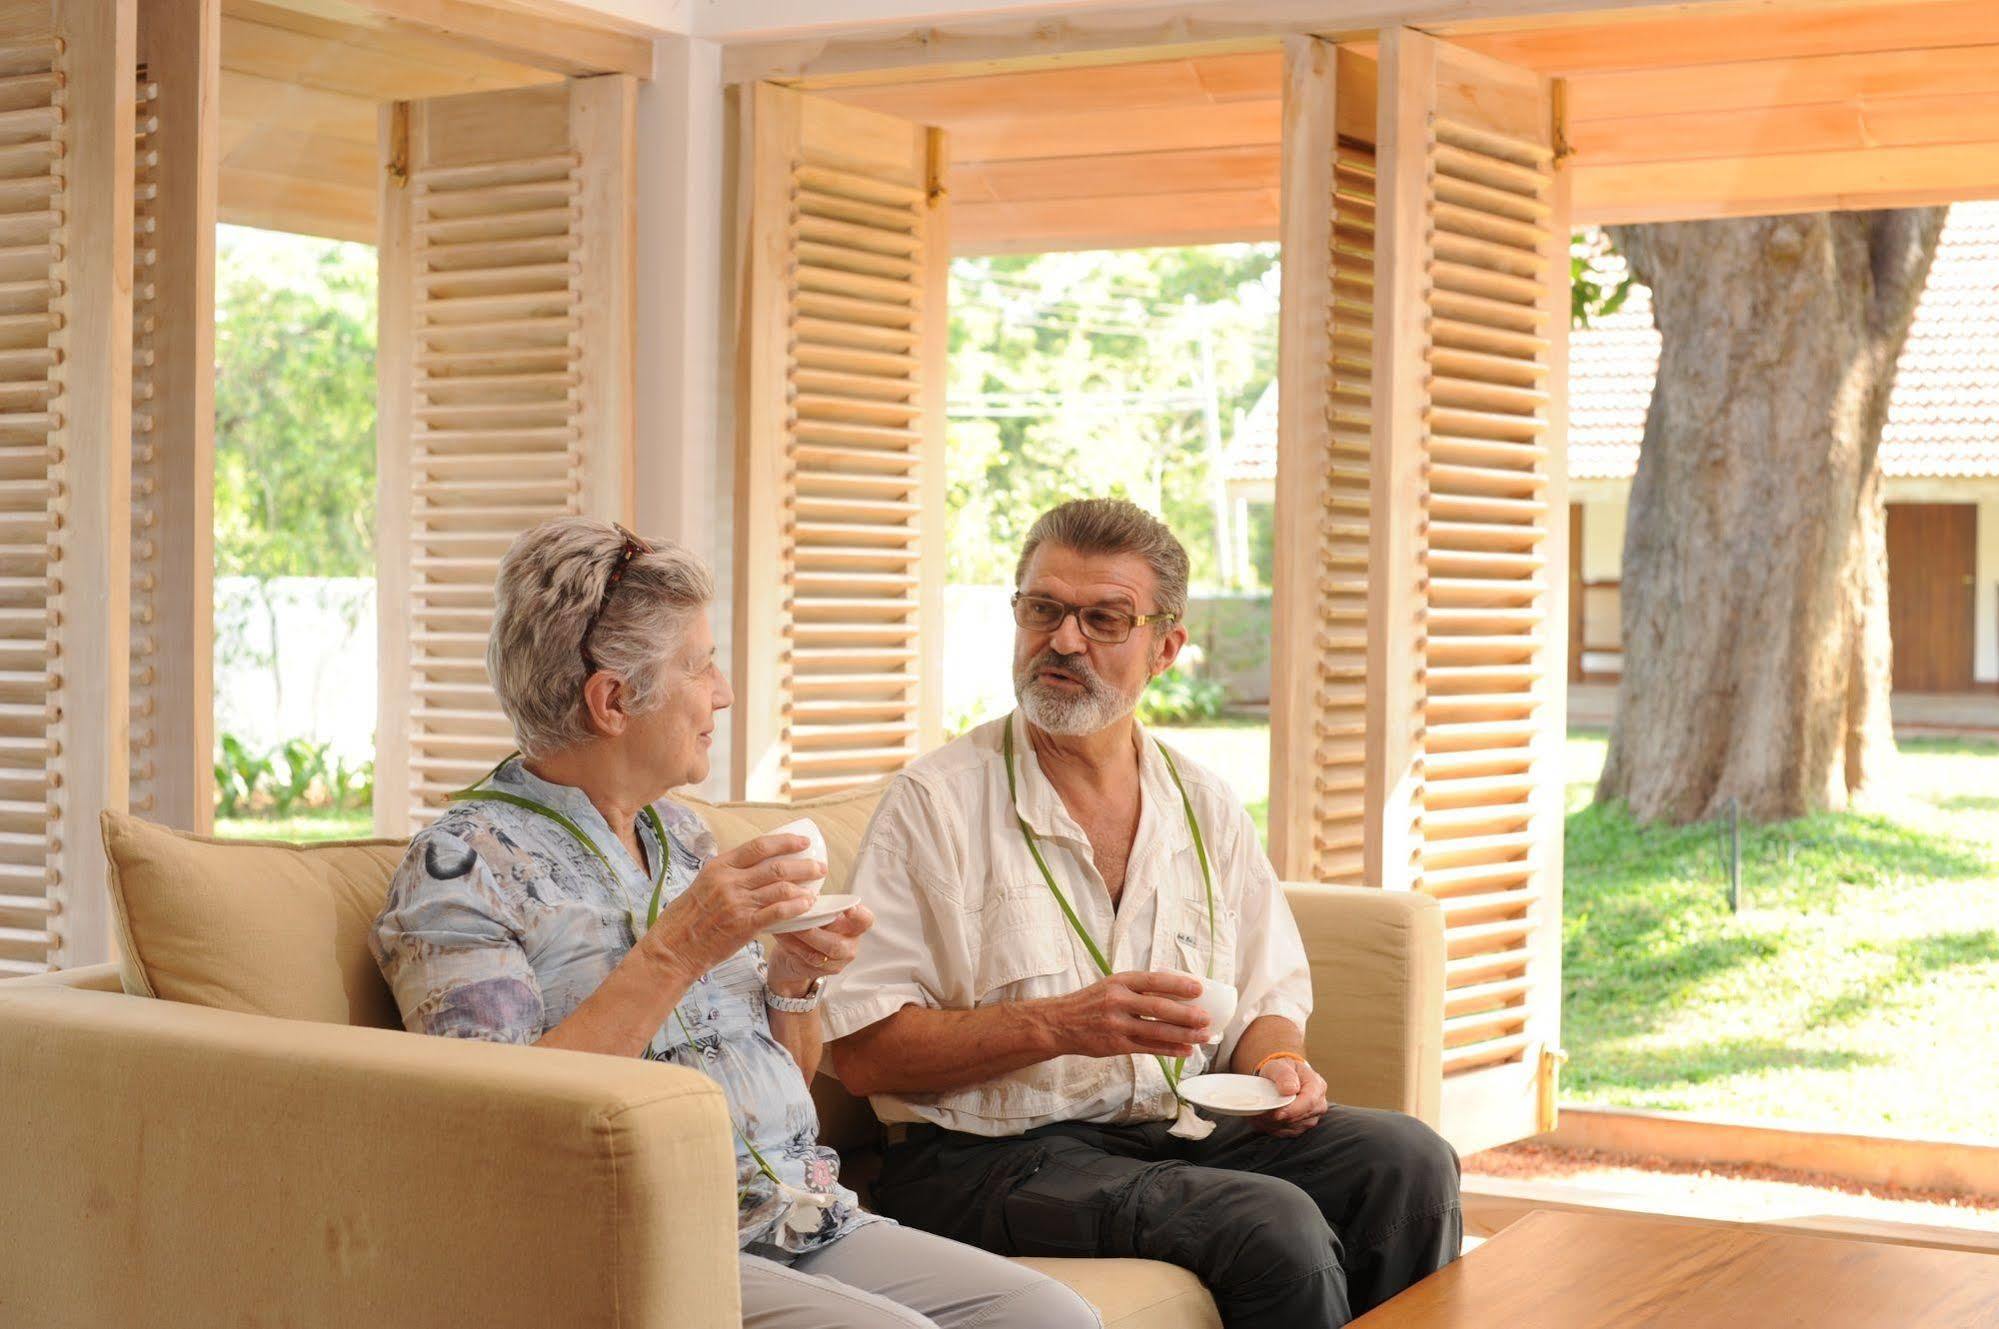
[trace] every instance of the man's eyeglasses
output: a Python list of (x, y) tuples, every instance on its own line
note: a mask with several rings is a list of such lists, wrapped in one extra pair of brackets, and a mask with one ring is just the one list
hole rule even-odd
[(1011, 599), (1016, 624), (1033, 632), (1055, 633), (1069, 616), (1074, 615), (1083, 637), (1101, 644), (1120, 644), (1126, 641), (1136, 627), (1156, 622), (1174, 620), (1178, 615), (1163, 612), (1140, 615), (1109, 605), (1074, 606), (1053, 598), (1017, 593)]
[(600, 601), (584, 627), (579, 643), (581, 657), (586, 669), (586, 677), (597, 672), (598, 667), (589, 649), (590, 638), (598, 622), (609, 605), (630, 561), (639, 554), (655, 552), (647, 542), (621, 525), (614, 524), (614, 528), (624, 537), (624, 542), (608, 577)]

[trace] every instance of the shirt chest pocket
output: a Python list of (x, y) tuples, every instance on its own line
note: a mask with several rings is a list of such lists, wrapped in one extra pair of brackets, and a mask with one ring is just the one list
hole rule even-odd
[(1058, 906), (1043, 888), (1018, 887), (1003, 891), (990, 899), (977, 918), (977, 953), (974, 960), (975, 1000), (978, 1005), (1064, 993), (1077, 986), (1071, 972), (1071, 946), (1068, 925)]
[(1206, 895), (1161, 902), (1169, 932), (1165, 954), (1175, 956), (1182, 971), (1198, 977), (1211, 976), (1219, 982), (1235, 983), (1238, 927), (1236, 918), (1219, 898), (1214, 903), (1212, 925)]

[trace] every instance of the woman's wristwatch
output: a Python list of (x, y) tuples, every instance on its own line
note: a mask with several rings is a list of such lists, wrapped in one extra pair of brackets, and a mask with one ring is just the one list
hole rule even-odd
[(778, 994), (769, 986), (767, 968), (764, 974), (764, 1001), (769, 1008), (783, 1013), (802, 1014), (811, 1012), (819, 1006), (826, 982), (826, 976), (821, 976), (815, 979), (803, 995), (798, 997), (788, 997)]

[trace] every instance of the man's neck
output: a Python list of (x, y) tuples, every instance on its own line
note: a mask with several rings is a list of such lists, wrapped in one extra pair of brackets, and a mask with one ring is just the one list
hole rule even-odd
[(1024, 726), (1042, 771), (1058, 791), (1085, 793), (1098, 798), (1112, 796), (1132, 787), (1138, 768), (1134, 718), (1129, 713), (1103, 729), (1087, 735), (1064, 735), (1051, 733), (1026, 720)]

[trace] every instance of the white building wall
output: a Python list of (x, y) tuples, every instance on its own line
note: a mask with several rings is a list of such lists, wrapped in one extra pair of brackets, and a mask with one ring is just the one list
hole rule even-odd
[(1999, 493), (1979, 500), (1976, 572), (1974, 679), (1979, 682), (1999, 682)]

